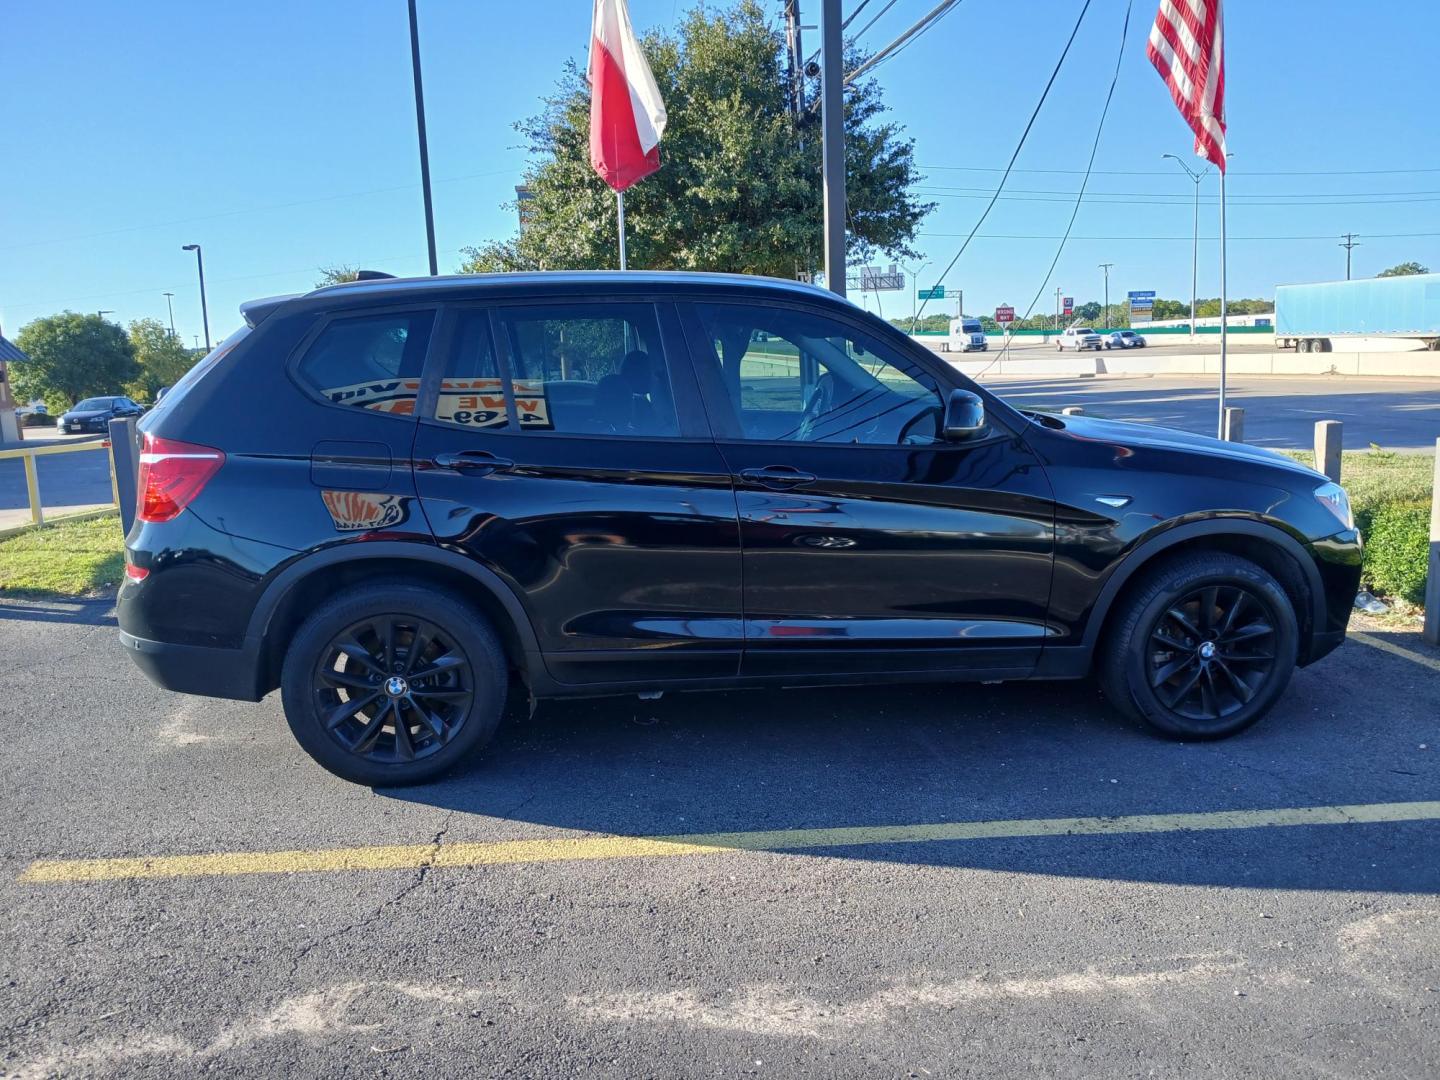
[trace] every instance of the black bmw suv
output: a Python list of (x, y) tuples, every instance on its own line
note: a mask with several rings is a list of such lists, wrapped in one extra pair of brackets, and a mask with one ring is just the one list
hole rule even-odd
[(1344, 491), (1323, 476), (1270, 452), (1149, 426), (1018, 411), (876, 317), (813, 287), (752, 277), (626, 272), (367, 280), (244, 305), (245, 326), (205, 358), (144, 418), (139, 507), (118, 602), (122, 642), (152, 680), (182, 692), (255, 701), (278, 687), (293, 734), (323, 767), (370, 785), (418, 782), (449, 768), (492, 736), (512, 685), (539, 697), (768, 685), (1096, 677), (1117, 709), (1174, 737), (1215, 738), (1244, 729), (1274, 706), (1293, 672), (1339, 646), (1358, 584), (1361, 550)]

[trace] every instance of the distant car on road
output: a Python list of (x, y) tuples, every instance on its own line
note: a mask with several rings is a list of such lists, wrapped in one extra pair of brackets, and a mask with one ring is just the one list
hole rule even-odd
[(1091, 328), (1085, 327), (1071, 327), (1066, 329), (1057, 341), (1057, 350), (1062, 351), (1067, 348), (1071, 348), (1080, 351), (1084, 349), (1093, 349), (1099, 351), (1104, 347), (1102, 336)]
[(1124, 349), (1145, 347), (1148, 343), (1144, 337), (1128, 330), (1111, 331), (1104, 338), (1104, 349), (1120, 348)]
[(60, 416), (59, 426), (62, 433), (108, 432), (108, 424), (113, 419), (138, 416), (145, 412), (143, 408), (125, 396), (86, 398)]
[(1294, 671), (1341, 645), (1361, 575), (1361, 548), (1345, 491), (1322, 475), (1271, 451), (1141, 424), (1019, 411), (889, 323), (814, 287), (755, 277), (634, 272), (479, 275), (360, 281), (244, 305), (245, 326), (182, 378), (143, 422), (138, 504), (116, 608), (122, 642), (141, 669), (168, 689), (256, 701), (277, 688), (296, 739), (328, 770), (361, 784), (412, 784), (444, 773), (493, 736), (509, 700), (755, 686), (1078, 678), (1093, 672), (1117, 709), (1172, 736), (1210, 740), (1242, 730), (1272, 708)]

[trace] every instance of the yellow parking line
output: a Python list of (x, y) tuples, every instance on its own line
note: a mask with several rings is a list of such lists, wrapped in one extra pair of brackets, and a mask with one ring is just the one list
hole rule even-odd
[(1127, 834), (1440, 820), (1440, 801), (1428, 801), (1103, 817), (1077, 817), (781, 830), (638, 837), (606, 835), (473, 843), (433, 844), (124, 858), (34, 861), (17, 879), (28, 884), (287, 873), (487, 866), (511, 864), (707, 855), (749, 851), (774, 851), (1030, 837)]
[(1401, 657), (1440, 673), (1440, 661), (1374, 636), (1364, 633), (1351, 631), (1347, 634), (1349, 638), (1377, 649)]

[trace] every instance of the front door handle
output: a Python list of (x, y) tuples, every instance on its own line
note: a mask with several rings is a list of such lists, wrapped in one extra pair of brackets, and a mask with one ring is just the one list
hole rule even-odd
[(497, 456), (487, 451), (479, 450), (468, 450), (459, 452), (438, 454), (432, 459), (435, 466), (464, 472), (470, 474), (488, 473), (513, 468), (515, 462)]
[(751, 468), (743, 469), (740, 474), (743, 479), (770, 488), (783, 490), (815, 482), (816, 476), (785, 465), (773, 465), (760, 468)]

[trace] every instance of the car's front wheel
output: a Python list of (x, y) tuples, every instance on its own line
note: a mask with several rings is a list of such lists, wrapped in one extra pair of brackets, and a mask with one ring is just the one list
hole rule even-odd
[(426, 586), (398, 581), (361, 586), (338, 595), (317, 609), (295, 634), (285, 655), (280, 686), (287, 720), (298, 742), (324, 768), (348, 781), (377, 786), (416, 784), (445, 772), (491, 738), (501, 718), (507, 691), (507, 668), (501, 646), (483, 614), (461, 600)]
[(1221, 552), (1178, 557), (1152, 569), (1128, 592), (1110, 625), (1098, 672), (1102, 688), (1116, 708), (1172, 737), (1211, 740), (1231, 735), (1255, 723), (1273, 707), (1291, 678), (1296, 662), (1299, 636), (1296, 616), (1286, 592), (1270, 573), (1251, 561)]

